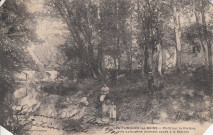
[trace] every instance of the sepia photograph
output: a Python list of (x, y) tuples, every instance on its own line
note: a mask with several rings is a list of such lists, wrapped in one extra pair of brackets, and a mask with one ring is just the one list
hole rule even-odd
[(208, 0), (0, 0), (0, 135), (131, 135), (213, 135), (213, 133), (207, 134), (206, 130), (213, 124), (213, 76), (212, 72), (213, 60), (213, 0)]

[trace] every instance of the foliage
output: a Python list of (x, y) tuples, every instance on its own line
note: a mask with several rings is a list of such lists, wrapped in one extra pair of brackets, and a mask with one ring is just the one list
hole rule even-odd
[[(26, 21), (30, 16), (24, 4), (19, 3), (15, 0), (9, 0), (11, 1), (6, 1), (0, 9), (0, 22), (1, 20), (0, 27), (0, 64), (1, 62), (0, 69), (0, 94), (1, 92), (0, 103), (1, 112), (0, 124), (10, 130), (10, 131), (19, 132), (23, 125), (22, 125), (15, 119), (13, 115), (13, 111), (11, 107), (13, 100), (13, 94), (15, 87), (15, 83), (13, 77), (14, 73), (20, 71), (24, 68), (30, 67), (35, 69), (34, 62), (30, 56), (26, 51), (26, 44), (34, 39), (35, 39), (35, 35), (30, 29), (26, 27)], [(14, 125), (15, 120), (17, 122)]]
[[(60, 48), (67, 58), (65, 63), (67, 64), (66, 69), (69, 70), (75, 70), (87, 72), (89, 76), (96, 78), (105, 78), (106, 70), (105, 56), (111, 56), (111, 68), (114, 68), (119, 71), (123, 68), (127, 68), (130, 72), (135, 64), (141, 68), (143, 72), (147, 73), (155, 68), (158, 58), (153, 58), (157, 52), (157, 45), (160, 45), (164, 50), (174, 46), (178, 51), (176, 63), (178, 68), (181, 69), (181, 52), (179, 49), (183, 46), (197, 44), (189, 37), (200, 38), (205, 41), (207, 36), (210, 39), (211, 34), (205, 34), (205, 27), (210, 27), (204, 24), (205, 20), (204, 19), (203, 24), (198, 26), (194, 21), (186, 23), (183, 18), (191, 20), (195, 18), (194, 13), (197, 12), (203, 16), (202, 14), (209, 15), (208, 10), (210, 9), (206, 1), (189, 0), (191, 1), (183, 0), (179, 1), (153, 0), (136, 0), (132, 1), (126, 0), (91, 0), (87, 1), (83, 0), (64, 0), (60, 1), (54, 0), (50, 0), (47, 2), (50, 13), (55, 12), (52, 16), (62, 19), (67, 26), (67, 30), (69, 31), (69, 35), (64, 46)], [(161, 57), (160, 55), (156, 57)]]

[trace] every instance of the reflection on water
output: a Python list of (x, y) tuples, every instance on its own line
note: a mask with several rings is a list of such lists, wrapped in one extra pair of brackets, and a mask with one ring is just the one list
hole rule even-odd
[(22, 106), (27, 104), (28, 106), (28, 108), (26, 108), (26, 111), (33, 111), (35, 110), (40, 106), (41, 102), (38, 98), (38, 96), (39, 98), (41, 93), (38, 92), (35, 88), (35, 87), (30, 86), (30, 83), (26, 81), (26, 83), (24, 83), (18, 87), (21, 87), (19, 88), (15, 91), (14, 96), (17, 106), (18, 105)]
[[(57, 135), (64, 134), (61, 130), (57, 130), (49, 128), (49, 127), (60, 128), (58, 124), (57, 125), (58, 120), (50, 117), (56, 117), (57, 115), (57, 110), (55, 110), (55, 103), (57, 100), (58, 96), (54, 95), (49, 95), (41, 91), (41, 85), (39, 84), (30, 84), (30, 83), (26, 81), (27, 82), (20, 84), (22, 85), (17, 86), (17, 89), (14, 94), (15, 101), (13, 108), (18, 112), (17, 116), (21, 119), (31, 121), (31, 124), (30, 129), (25, 130), (31, 135), (42, 135), (42, 133), (51, 132), (53, 132), (53, 134), (59, 134)], [(26, 117), (22, 116), (26, 114)]]

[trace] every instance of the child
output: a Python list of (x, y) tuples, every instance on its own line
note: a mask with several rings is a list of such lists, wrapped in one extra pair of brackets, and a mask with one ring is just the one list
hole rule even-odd
[(114, 103), (115, 102), (112, 102), (110, 108), (109, 112), (110, 111), (109, 113), (110, 115), (110, 120), (114, 122), (116, 122), (116, 107)]

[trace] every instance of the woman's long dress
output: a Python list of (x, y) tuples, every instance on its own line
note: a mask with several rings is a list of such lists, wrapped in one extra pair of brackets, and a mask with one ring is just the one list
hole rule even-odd
[(102, 104), (102, 121), (107, 122), (111, 121), (110, 120), (110, 113), (109, 115), (110, 108), (110, 104), (106, 101), (105, 100)]

